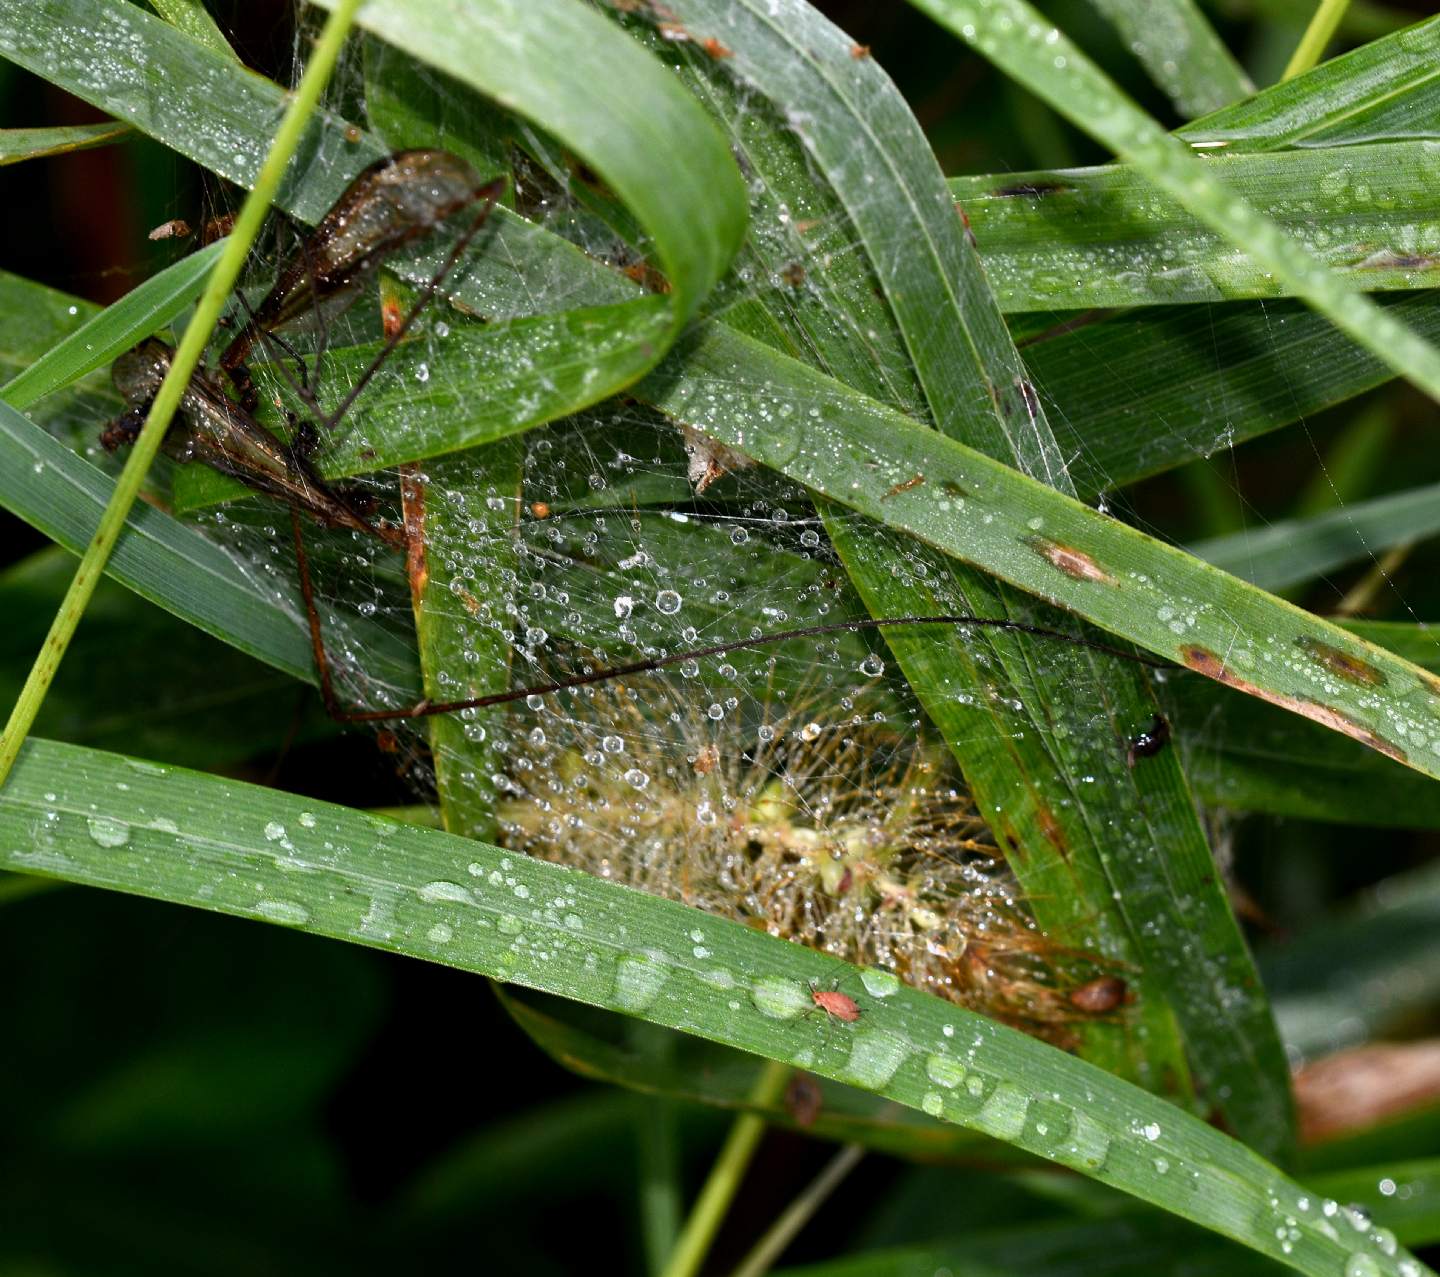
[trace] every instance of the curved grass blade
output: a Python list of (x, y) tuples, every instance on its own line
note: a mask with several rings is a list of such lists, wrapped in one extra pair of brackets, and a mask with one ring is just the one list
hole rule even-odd
[[(887, 640), (927, 712), (944, 735), (983, 811), (1001, 813), (996, 833), (1045, 930), (1059, 944), (1099, 950), (1136, 971), (1141, 1011), (1134, 1034), (1099, 1025), (1085, 1031), (1089, 1056), (1126, 1075), (1185, 1086), (1184, 1039), (1204, 1093), (1219, 1100), (1231, 1129), (1267, 1154), (1287, 1147), (1292, 1137), (1287, 1070), (1257, 977), (1213, 872), (1212, 857), (1173, 754), (1137, 773), (1114, 746), (1157, 713), (1155, 700), (1135, 666), (1079, 651), (1060, 677), (1039, 674), (1054, 659), (1020, 636), (967, 634), (953, 630), (919, 637), (896, 633)], [(824, 371), (846, 367), (856, 386), (900, 409), (918, 398), (938, 429), (1063, 490), (1069, 488), (1062, 457), (1040, 407), (1023, 397), (1029, 381), (947, 199), (934, 155), (897, 89), (870, 59), (856, 59), (850, 38), (808, 9), (779, 14), (760, 3), (685, 0), (673, 8), (695, 36), (719, 39), (731, 53), (721, 64), (693, 57), (690, 69), (747, 158), (753, 186), (767, 188), (747, 261), (751, 278), (784, 278), (787, 260), (797, 260), (830, 304), (811, 313), (780, 293), (762, 295), (778, 346), (795, 348)], [(1006, 587), (934, 555), (898, 577), (893, 565), (914, 549), (821, 503), (829, 533), (872, 616), (957, 612), (1064, 625)], [(800, 207), (823, 226), (851, 226), (864, 256), (854, 279), (830, 279), (824, 256), (775, 211)], [(724, 82), (732, 73), (771, 102), (777, 120), (805, 120), (798, 136), (808, 164), (794, 163), (780, 126), (758, 123)], [(1203, 932), (1203, 958), (1151, 937)], [(886, 345), (903, 355), (880, 376), (865, 356)], [(829, 178), (833, 200), (816, 190), (812, 168)], [(1217, 997), (1217, 985), (1246, 990), (1242, 998)], [(1023, 706), (1016, 715), (994, 713), (995, 704)]]
[(1440, 399), (1440, 352), (1336, 277), (1271, 221), (1208, 173), (1183, 141), (1171, 136), (1127, 98), (1080, 50), (1023, 0), (911, 0), (920, 9), (958, 35), (1083, 130), (1134, 164), (1148, 179), (1286, 283), (1288, 287), (1397, 372), (1434, 398)]
[[(365, 6), (364, 21), (477, 89), (522, 110), (581, 154), (632, 206), (645, 226), (671, 288), (665, 296), (640, 296), (627, 282), (586, 260), (576, 248), (533, 229), (505, 209), (495, 209), (492, 246), (454, 290), (475, 312), (497, 318), (532, 311), (536, 295), (562, 313), (533, 317), (521, 340), (510, 339), (504, 321), (487, 329), (499, 340), (495, 360), (512, 359), (522, 343), (533, 371), (511, 409), (536, 395), (533, 424), (604, 398), (629, 383), (658, 360), (728, 262), (744, 228), (743, 186), (723, 143), (700, 111), (642, 51), (575, 0), (488, 5), (467, 10), (466, 23), (450, 29), (448, 7), (430, 3)], [(283, 91), (133, 6), (111, 6), (99, 0), (29, 0), (18, 10), (0, 13), (0, 53), (108, 111), (242, 186), (252, 183), (270, 124), (286, 98)], [(303, 220), (318, 220), (358, 170), (383, 152), (380, 144), (328, 113), (317, 111), (301, 149), (307, 160), (282, 189), (278, 204)], [(673, 147), (686, 161), (682, 181), (653, 167), (654, 147)], [(409, 264), (407, 275), (428, 279), (443, 245)], [(44, 32), (65, 30), (64, 56), (57, 58)], [(554, 287), (555, 279), (579, 281), (579, 297)], [(578, 321), (569, 308), (589, 304), (593, 311)], [(564, 376), (563, 391), (553, 392), (551, 373)]]
[[(891, 977), (871, 972), (859, 1026), (838, 1026), (803, 1017), (808, 984), (851, 970), (825, 956), (669, 902), (476, 842), (265, 789), (34, 739), (27, 744), (0, 802), (0, 861), (8, 868), (180, 902), (421, 957), (644, 1018), (788, 1064), (800, 1053), (811, 1070), (990, 1134), (1210, 1228), (1314, 1277), (1330, 1277), (1359, 1262), (1389, 1273), (1400, 1258), (1367, 1229), (1339, 1231), (1305, 1192), (1244, 1146), (1133, 1086), (1021, 1034), (899, 986)], [(698, 929), (707, 953), (694, 956)]]

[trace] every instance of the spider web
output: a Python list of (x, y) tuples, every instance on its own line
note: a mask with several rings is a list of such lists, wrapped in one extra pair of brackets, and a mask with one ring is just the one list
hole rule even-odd
[[(1059, 1037), (1073, 1012), (1067, 995), (1106, 971), (1103, 963), (1047, 948), (953, 762), (877, 634), (855, 632), (799, 639), (456, 716), (454, 723), (384, 729), (419, 800), (441, 798), (453, 827), (754, 924), (861, 964), (901, 971), (913, 983)], [(867, 616), (808, 493), (621, 397), (498, 446), (356, 481), (390, 522), (401, 523), (400, 488), (423, 494), (426, 560), (444, 589), (426, 594), (427, 623), (447, 636), (450, 664), (432, 671), (432, 695), (460, 698), (498, 665), (515, 688), (738, 639)], [(846, 332), (868, 375), (925, 419), (899, 344), (865, 325), (866, 306), (841, 304), (876, 289), (861, 245), (796, 143), (790, 159), (817, 189), (806, 209), (791, 207), (754, 179), (751, 240), (709, 311), (743, 327), (765, 313)], [(413, 584), (400, 557), (358, 534), (305, 529), (341, 697), (358, 708), (404, 707), (414, 695), (373, 658), (376, 632), (414, 644)], [(507, 148), (520, 212), (635, 282), (652, 286), (650, 244), (617, 217), (591, 175), (550, 140), (515, 122)], [(283, 509), (249, 498), (213, 508), (199, 517), (279, 598), (292, 599), (296, 566)], [(469, 317), (437, 303), (411, 332), (427, 353), (412, 375), (464, 388), (466, 376), (446, 338)], [(533, 271), (487, 318), (563, 310), (570, 283)], [(322, 339), (334, 349), (377, 339), (382, 323), (372, 295), (327, 324)], [(735, 144), (776, 125), (769, 105), (727, 85)], [(358, 55), (343, 64), (332, 92), (333, 107), (360, 119), (366, 72)], [(463, 120), (472, 98), (434, 73), (418, 73), (446, 115)], [(894, 572), (933, 579), (931, 552), (893, 538)], [(1040, 651), (1034, 678), (1067, 679), (1077, 655), (1058, 644)], [(288, 230), (245, 284), (252, 303), (265, 293)], [(286, 379), (264, 365), (255, 369), (266, 398), (290, 398)], [(1019, 708), (998, 698), (984, 709), (1024, 730)], [(495, 478), (498, 455), (521, 477), (518, 490)], [(319, 397), (333, 403), (345, 388), (327, 382), (321, 362)], [(299, 335), (297, 349), (314, 350), (315, 334)]]

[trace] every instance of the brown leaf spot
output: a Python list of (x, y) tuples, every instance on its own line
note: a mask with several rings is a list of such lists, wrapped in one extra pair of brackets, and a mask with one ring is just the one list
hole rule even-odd
[(1314, 660), (1335, 675), (1347, 681), (1365, 686), (1382, 686), (1388, 681), (1385, 674), (1367, 661), (1346, 652), (1336, 646), (1303, 634), (1295, 640), (1296, 645), (1306, 652)]
[(1068, 859), (1068, 841), (1062, 827), (1051, 810), (1045, 806), (1039, 806), (1036, 813), (1037, 823), (1042, 834), (1061, 856)]
[(1024, 540), (1027, 546), (1065, 574), (1076, 580), (1108, 584), (1115, 584), (1114, 579), (1109, 575), (1087, 554), (1044, 537), (1034, 536)]
[(1360, 741), (1375, 750), (1401, 762), (1406, 762), (1408, 757), (1405, 751), (1340, 710), (1305, 697), (1288, 696), (1259, 686), (1238, 676), (1227, 668), (1221, 658), (1211, 650), (1199, 645), (1186, 645), (1179, 650), (1180, 661), (1189, 668), (1226, 685), (1306, 717)]

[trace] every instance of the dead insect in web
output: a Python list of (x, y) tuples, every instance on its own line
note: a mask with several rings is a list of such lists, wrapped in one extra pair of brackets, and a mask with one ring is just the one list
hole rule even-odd
[[(243, 404), (253, 410), (257, 395), (245, 362), (259, 341), (276, 342), (278, 332), (297, 324), (321, 325), (350, 305), (384, 260), (403, 246), (428, 234), (461, 209), (480, 203), (486, 214), (503, 188), (503, 180), (482, 183), (466, 161), (439, 149), (401, 151), (375, 161), (359, 174), (281, 268), (272, 288), (220, 357), (220, 366), (235, 386)], [(442, 270), (442, 278), (455, 264), (450, 260)], [(427, 302), (433, 289), (424, 294), (418, 306)]]
[(1171, 738), (1171, 731), (1169, 722), (1162, 714), (1156, 713), (1147, 727), (1130, 740), (1127, 749), (1127, 766), (1133, 769), (1138, 759), (1154, 756), (1164, 748)]
[(180, 218), (173, 218), (155, 227), (147, 234), (147, 238), (152, 241), (158, 241), (173, 238), (188, 238), (192, 232), (191, 228), (185, 220)]
[[(296, 512), (303, 511), (322, 524), (366, 532), (399, 549), (405, 545), (403, 532), (370, 519), (366, 501), (324, 483), (306, 459), (319, 426), (333, 427), (404, 336), (480, 228), (503, 187), (501, 179), (483, 184), (465, 161), (441, 151), (403, 151), (375, 162), (358, 175), (282, 270), (274, 286), (221, 357), (221, 367), (228, 372), (243, 402), (236, 405), (204, 371), (193, 374), (163, 447), (178, 461), (200, 461), (291, 507), (301, 585), (328, 711), (343, 719), (334, 700)], [(387, 325), (385, 345), (331, 414), (322, 413), (303, 361), (274, 331), (304, 317), (319, 321), (348, 305), (390, 252), (429, 232), (452, 213), (478, 202), (482, 207), (402, 321)], [(301, 423), (294, 441), (285, 444), (250, 415), (245, 403), (257, 398), (244, 360), (259, 340), (292, 356), (299, 366), (297, 392), (316, 420)], [(110, 451), (135, 440), (173, 357), (173, 350), (152, 337), (115, 360), (111, 375), (130, 408), (102, 431), (101, 442)]]
[[(371, 521), (356, 499), (324, 483), (307, 462), (224, 394), (205, 374), (196, 372), (185, 389), (175, 419), (163, 443), (165, 453), (180, 463), (197, 461), (303, 511), (324, 526), (345, 528), (374, 535), (392, 546), (403, 544), (398, 530)], [(112, 366), (112, 379), (129, 410), (103, 428), (100, 444), (112, 452), (136, 439), (175, 353), (161, 340), (150, 338), (118, 357)]]

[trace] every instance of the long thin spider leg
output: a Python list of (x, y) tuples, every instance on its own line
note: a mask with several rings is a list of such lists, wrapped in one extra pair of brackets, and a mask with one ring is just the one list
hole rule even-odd
[[(993, 629), (1053, 639), (1153, 668), (1171, 669), (1173, 662), (1064, 632), (1010, 620), (962, 615), (937, 615), (916, 617), (868, 618), (782, 630), (635, 662), (477, 698), (446, 702), (422, 701), (408, 708), (370, 711), (342, 711), (331, 716), (347, 722), (375, 722), (419, 718), (507, 704), (534, 696), (542, 696), (632, 675), (657, 671), (686, 662), (792, 640), (893, 627), (940, 625), (977, 629)], [(307, 594), (313, 642), (320, 645), (318, 617)], [(328, 687), (328, 671), (321, 666), (322, 692)]]
[(311, 639), (312, 651), (319, 680), (322, 698), (327, 714), (338, 721), (350, 721), (347, 713), (340, 705), (334, 690), (328, 656), (324, 644), (320, 618), (315, 601), (308, 559), (304, 548), (300, 514), (296, 507), (290, 506), (292, 535), (296, 553), (299, 581)]
[(389, 336), (379, 352), (331, 414), (320, 422), (326, 429), (333, 429), (376, 374), (389, 356), (405, 337), (414, 322), (429, 303), (486, 221), (496, 201), (504, 188), (504, 179), (496, 179), (481, 189), (476, 197), (483, 202), (480, 213), (454, 245), (440, 269), (426, 284), (402, 322)]

